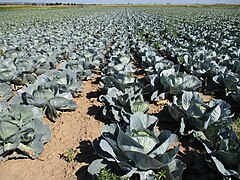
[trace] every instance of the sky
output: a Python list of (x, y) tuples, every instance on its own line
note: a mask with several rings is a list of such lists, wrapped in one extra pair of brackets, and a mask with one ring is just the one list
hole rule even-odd
[(52, 2), (53, 3), (57, 2), (66, 3), (74, 3), (93, 4), (125, 4), (129, 3), (138, 4), (155, 4), (153, 3), (162, 4), (170, 3), (173, 4), (197, 4), (195, 3), (204, 4), (210, 4), (221, 3), (236, 4), (240, 4), (240, 0), (0, 0), (0, 3), (9, 2), (39, 2), (48, 3)]

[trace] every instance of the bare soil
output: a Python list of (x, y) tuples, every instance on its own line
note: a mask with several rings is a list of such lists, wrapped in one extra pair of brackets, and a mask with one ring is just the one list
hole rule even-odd
[[(58, 180), (91, 179), (87, 173), (87, 165), (93, 161), (94, 159), (93, 151), (91, 147), (91, 141), (99, 137), (101, 128), (104, 125), (101, 121), (101, 107), (102, 105), (97, 99), (99, 91), (99, 86), (97, 82), (97, 78), (92, 79), (94, 80), (85, 81), (83, 85), (83, 91), (79, 97), (74, 99), (79, 106), (77, 110), (72, 112), (62, 112), (58, 121), (53, 123), (46, 119), (43, 120), (50, 126), (52, 134), (52, 140), (45, 145), (43, 152), (38, 159), (34, 160), (26, 159), (11, 160), (4, 162), (0, 162), (0, 180)], [(70, 156), (74, 157), (74, 161), (68, 162)], [(73, 153), (67, 153), (68, 149), (73, 148)]]

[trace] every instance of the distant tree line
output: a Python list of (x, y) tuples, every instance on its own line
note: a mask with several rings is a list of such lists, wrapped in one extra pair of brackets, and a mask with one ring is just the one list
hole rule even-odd
[[(63, 3), (59, 2), (61, 3), (57, 2), (55, 3), (47, 3), (44, 5), (49, 6), (62, 5), (69, 5), (73, 6), (78, 5), (83, 6), (83, 4), (71, 3)], [(34, 3), (33, 2), (33, 4), (34, 4)]]

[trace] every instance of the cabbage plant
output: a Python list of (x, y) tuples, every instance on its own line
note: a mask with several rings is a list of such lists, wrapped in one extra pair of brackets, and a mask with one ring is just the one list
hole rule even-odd
[(48, 142), (51, 137), (51, 133), (48, 125), (43, 124), (41, 120), (43, 116), (41, 112), (37, 108), (32, 106), (18, 105), (17, 104), (13, 105), (9, 105), (3, 102), (0, 102), (0, 113), (1, 111), (0, 120), (0, 159), (23, 158), (29, 158), (34, 159), (38, 157), (43, 150), (44, 144)]
[(12, 90), (12, 86), (6, 83), (0, 83), (0, 100), (6, 101), (10, 99), (13, 95)]
[(118, 89), (123, 92), (125, 92), (127, 88), (128, 89), (132, 87), (138, 88), (137, 87), (141, 88), (140, 87), (141, 83), (138, 81), (136, 77), (133, 77), (129, 75), (121, 74), (115, 74), (111, 76), (105, 76), (101, 78), (100, 84), (105, 90), (109, 90), (107, 89), (110, 88), (114, 87)]
[(80, 92), (82, 92), (82, 90), (81, 86), (83, 82), (77, 79), (77, 75), (75, 72), (71, 71), (63, 70), (65, 71), (50, 70), (52, 71), (48, 71), (38, 79), (41, 83), (52, 82), (50, 81), (57, 83), (59, 87), (59, 91), (64, 92), (72, 92), (70, 93), (74, 96), (72, 97), (78, 97)]
[(0, 82), (9, 82), (13, 84), (26, 84), (33, 83), (36, 79), (37, 74), (33, 73), (32, 61), (16, 59), (16, 60), (5, 59), (5, 60), (0, 62)]
[(174, 102), (168, 106), (168, 110), (170, 114), (180, 125), (180, 132), (183, 134), (188, 134), (194, 131), (205, 131), (208, 129), (216, 129), (217, 131), (223, 127), (230, 124), (232, 120), (233, 115), (231, 114), (230, 105), (224, 101), (219, 99), (213, 100), (208, 103), (204, 103), (202, 98), (199, 93), (195, 92), (189, 92), (185, 91), (180, 98), (175, 97)]
[(49, 83), (44, 84), (46, 85), (40, 85), (36, 87), (32, 91), (28, 92), (23, 92), (21, 95), (23, 103), (27, 105), (32, 105), (39, 108), (43, 109), (43, 110), (49, 119), (55, 122), (58, 118), (57, 110), (66, 111), (74, 110), (78, 107), (77, 106), (76, 102), (72, 100), (72, 96), (71, 93), (59, 93), (59, 86), (51, 82)]
[(3, 61), (0, 61), (0, 81), (3, 82), (10, 82), (14, 80), (16, 78), (17, 74), (16, 68), (13, 62), (14, 61), (12, 61), (8, 59), (7, 59)]
[(169, 74), (169, 70), (165, 70), (161, 73), (160, 78), (161, 76), (161, 82), (164, 87), (165, 92), (169, 92), (169, 93), (174, 95), (179, 94), (183, 92), (183, 90), (188, 91), (193, 91), (200, 87), (202, 83), (198, 78), (192, 75), (187, 74), (179, 72), (177, 73), (173, 73)]
[(229, 72), (228, 75), (227, 73), (223, 79), (223, 82), (226, 88), (225, 87), (226, 93), (227, 96), (231, 96), (233, 100), (234, 100), (236, 104), (240, 105), (240, 85), (239, 81), (240, 79), (240, 75), (238, 74)]
[(90, 62), (86, 61), (84, 61), (86, 60), (81, 58), (81, 59), (76, 60), (72, 60), (68, 62), (65, 61), (59, 64), (59, 69), (61, 70), (65, 70), (72, 71), (76, 73), (78, 78), (81, 79), (88, 79), (92, 74), (92, 69), (94, 69), (94, 66), (91, 66)]
[(148, 109), (148, 103), (144, 101), (142, 93), (142, 89), (136, 89), (132, 88), (128, 89), (125, 89), (125, 92), (123, 92), (114, 87), (109, 89), (108, 88), (107, 94), (100, 97), (101, 101), (104, 102), (105, 105), (103, 110), (103, 114), (107, 120), (111, 121), (110, 122), (114, 121), (120, 123), (129, 123), (128, 117), (132, 114), (136, 113), (137, 112), (146, 112)]
[(192, 91), (196, 90), (202, 85), (202, 81), (201, 81), (195, 76), (180, 72), (178, 72), (179, 68), (180, 67), (176, 66), (175, 67), (163, 70), (160, 74), (151, 80), (151, 83), (155, 90), (153, 93), (151, 98), (152, 100), (159, 99), (159, 97), (165, 97), (167, 94), (176, 95), (183, 93), (183, 91)]
[(14, 64), (16, 67), (17, 72), (22, 73), (30, 73), (34, 71), (34, 64), (33, 64), (34, 62), (30, 59), (28, 59), (18, 58), (14, 60)]
[(107, 125), (103, 127), (100, 140), (93, 143), (94, 150), (101, 159), (98, 159), (92, 162), (88, 168), (88, 172), (94, 176), (98, 176), (102, 168), (109, 169), (115, 174), (124, 178), (130, 177), (134, 174), (139, 174), (140, 179), (157, 179), (158, 172), (164, 172), (167, 179), (181, 179), (182, 172), (186, 167), (184, 163), (180, 160), (175, 158), (180, 147), (174, 147), (173, 145), (178, 139), (176, 135), (167, 130), (159, 131), (156, 128), (156, 124), (159, 120), (155, 117), (139, 112), (132, 115), (130, 119), (130, 123), (126, 130), (122, 129), (116, 124)]
[(135, 72), (135, 71), (132, 66), (131, 61), (131, 59), (129, 55), (125, 54), (126, 55), (121, 55), (111, 56), (109, 60), (109, 62), (106, 67), (106, 68), (103, 69), (104, 74), (108, 75), (117, 74), (127, 74)]

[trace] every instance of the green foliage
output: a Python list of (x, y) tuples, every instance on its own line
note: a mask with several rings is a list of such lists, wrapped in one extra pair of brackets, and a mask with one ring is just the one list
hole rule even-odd
[(160, 42), (156, 42), (154, 46), (156, 49), (160, 49), (161, 47), (161, 43)]
[(67, 148), (66, 152), (65, 152), (62, 154), (60, 154), (60, 158), (63, 159), (69, 163), (70, 163), (74, 162), (75, 156), (75, 152), (73, 148)]
[(73, 162), (75, 157), (75, 154), (73, 148), (68, 148), (66, 152), (67, 162)]
[(5, 54), (4, 50), (2, 49), (0, 49), (0, 56), (4, 56)]
[(159, 170), (161, 171), (158, 171), (157, 176), (157, 180), (166, 180), (167, 178), (166, 174), (167, 172), (163, 170)]
[(100, 180), (128, 180), (128, 178), (121, 178), (114, 174), (109, 170), (108, 170), (105, 168), (101, 169), (101, 170), (99, 174), (97, 179)]

